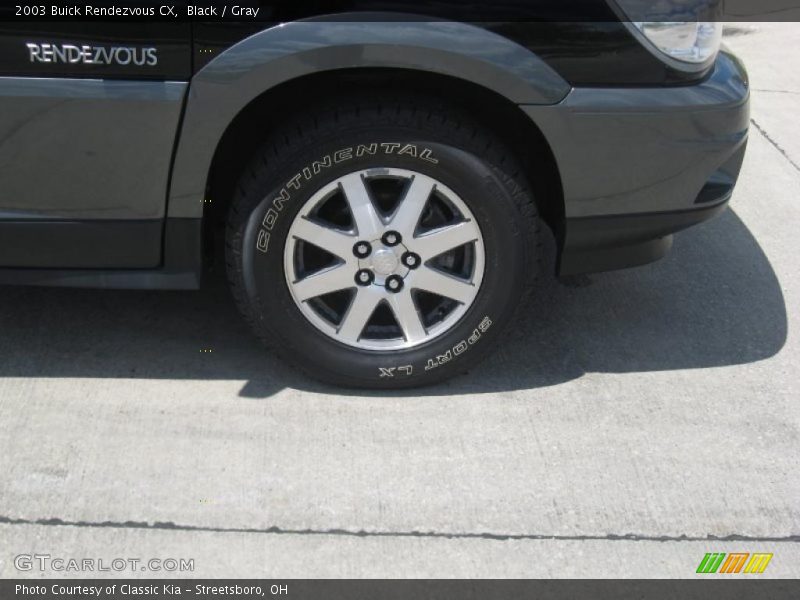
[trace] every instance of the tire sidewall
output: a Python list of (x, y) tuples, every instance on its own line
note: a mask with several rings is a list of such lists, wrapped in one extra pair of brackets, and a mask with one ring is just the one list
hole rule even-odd
[[(271, 189), (269, 182), (256, 180), (249, 187), (249, 208), (240, 227), (241, 259), (240, 272), (252, 323), (261, 337), (300, 366), (321, 378), (355, 386), (388, 387), (407, 387), (445, 378), (458, 370), (465, 370), (483, 357), (512, 315), (522, 287), (524, 246), (520, 229), (520, 221), (510, 191), (498, 172), (472, 154), (441, 141), (421, 140), (405, 132), (388, 129), (383, 132), (367, 131), (314, 142), (313, 148), (300, 148), (270, 168)], [(343, 175), (369, 168), (399, 168), (423, 173), (448, 186), (466, 203), (479, 225), (484, 241), (485, 269), (481, 287), (472, 305), (455, 326), (435, 339), (409, 349), (389, 353), (355, 348), (334, 340), (316, 328), (301, 312), (291, 295), (284, 272), (284, 250), (289, 229), (300, 211), (315, 192)]]

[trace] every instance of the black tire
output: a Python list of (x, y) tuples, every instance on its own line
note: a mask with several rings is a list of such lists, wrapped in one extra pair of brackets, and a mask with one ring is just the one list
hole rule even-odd
[[(347, 99), (308, 112), (270, 137), (244, 172), (229, 212), (226, 235), (226, 259), (229, 281), (238, 307), (259, 338), (276, 352), (317, 379), (347, 387), (397, 389), (431, 384), (462, 373), (480, 361), (500, 338), (514, 318), (520, 301), (529, 293), (540, 267), (539, 221), (532, 198), (513, 154), (467, 115), (429, 98)], [(483, 236), (485, 260), (484, 281), (471, 307), (451, 330), (415, 348), (390, 352), (359, 349), (339, 343), (316, 329), (297, 308), (285, 280), (283, 256), (287, 233), (297, 213), (316, 190), (346, 173), (374, 167), (410, 169), (434, 177), (458, 193), (473, 213)], [(383, 145), (376, 154), (358, 156), (346, 149), (376, 143), (412, 144), (417, 151), (399, 155)], [(312, 162), (331, 162), (331, 166), (297, 179)], [(330, 156), (342, 158), (341, 162), (322, 160)]]

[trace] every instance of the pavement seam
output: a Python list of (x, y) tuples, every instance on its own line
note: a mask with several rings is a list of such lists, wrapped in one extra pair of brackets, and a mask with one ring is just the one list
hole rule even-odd
[(751, 119), (751, 122), (756, 128), (774, 148), (778, 150), (794, 168), (796, 170), (800, 173), (800, 167), (788, 154), (786, 150), (782, 147), (767, 133), (765, 129), (756, 122), (755, 119)]
[(772, 93), (784, 94), (795, 95), (800, 95), (800, 91), (786, 90), (767, 89), (759, 88), (751, 88), (751, 91), (755, 92)]
[(563, 535), (533, 534), (506, 534), (486, 532), (391, 531), (371, 531), (334, 528), (328, 529), (291, 529), (274, 526), (265, 528), (231, 527), (216, 527), (178, 524), (171, 522), (106, 521), (100, 522), (63, 520), (59, 518), (39, 519), (29, 519), (0, 516), (0, 524), (88, 528), (135, 529), (214, 533), (242, 533), (280, 535), (370, 537), (397, 537), (443, 539), (477, 539), (499, 541), (531, 540), (566, 541), (632, 541), (655, 542), (729, 542), (733, 541), (746, 542), (800, 542), (800, 533), (784, 536), (751, 536), (736, 534), (721, 536), (710, 534), (703, 536), (654, 536), (641, 534)]

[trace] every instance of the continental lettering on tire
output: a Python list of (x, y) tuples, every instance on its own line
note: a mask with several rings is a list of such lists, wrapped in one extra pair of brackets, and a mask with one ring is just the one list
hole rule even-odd
[(303, 189), (303, 184), (330, 167), (350, 160), (368, 155), (372, 156), (385, 155), (408, 156), (433, 164), (438, 164), (439, 160), (434, 157), (431, 149), (408, 143), (386, 142), (381, 143), (376, 142), (368, 144), (361, 144), (341, 149), (312, 162), (304, 167), (287, 182), (272, 201), (264, 216), (256, 238), (256, 250), (266, 254), (269, 249), (271, 235), (287, 202), (292, 200), (293, 194)]
[(450, 362), (455, 358), (465, 353), (480, 340), (483, 335), (489, 330), (492, 324), (492, 320), (487, 316), (482, 320), (478, 326), (467, 339), (461, 341), (445, 352), (429, 359), (425, 367), (425, 371), (428, 371)]

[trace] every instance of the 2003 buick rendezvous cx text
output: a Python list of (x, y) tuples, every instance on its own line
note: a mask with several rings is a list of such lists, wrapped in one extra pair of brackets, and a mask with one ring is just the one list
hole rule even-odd
[[(227, 270), (235, 301), (258, 336), (313, 376), (343, 385), (390, 388), (426, 384), (460, 373), (481, 359), (513, 321), (542, 268), (539, 239), (542, 224), (552, 229), (558, 244), (557, 273), (568, 274), (616, 269), (651, 262), (667, 253), (673, 233), (722, 211), (731, 195), (744, 157), (748, 124), (748, 80), (740, 62), (720, 47), (721, 24), (679, 14), (648, 21), (630, 17), (629, 0), (586, 0), (580, 20), (568, 13), (570, 3), (516, 0), (512, 21), (506, 1), (489, 5), (479, 19), (451, 17), (465, 2), (381, 2), (381, 13), (365, 13), (368, 2), (339, 2), (337, 14), (318, 15), (286, 2), (258, 2), (270, 22), (42, 22), (30, 20), (2, 24), (0, 50), (0, 280), (5, 283), (172, 289), (197, 288), (214, 231), (224, 229)], [(442, 7), (451, 9), (447, 19), (436, 18)]]

